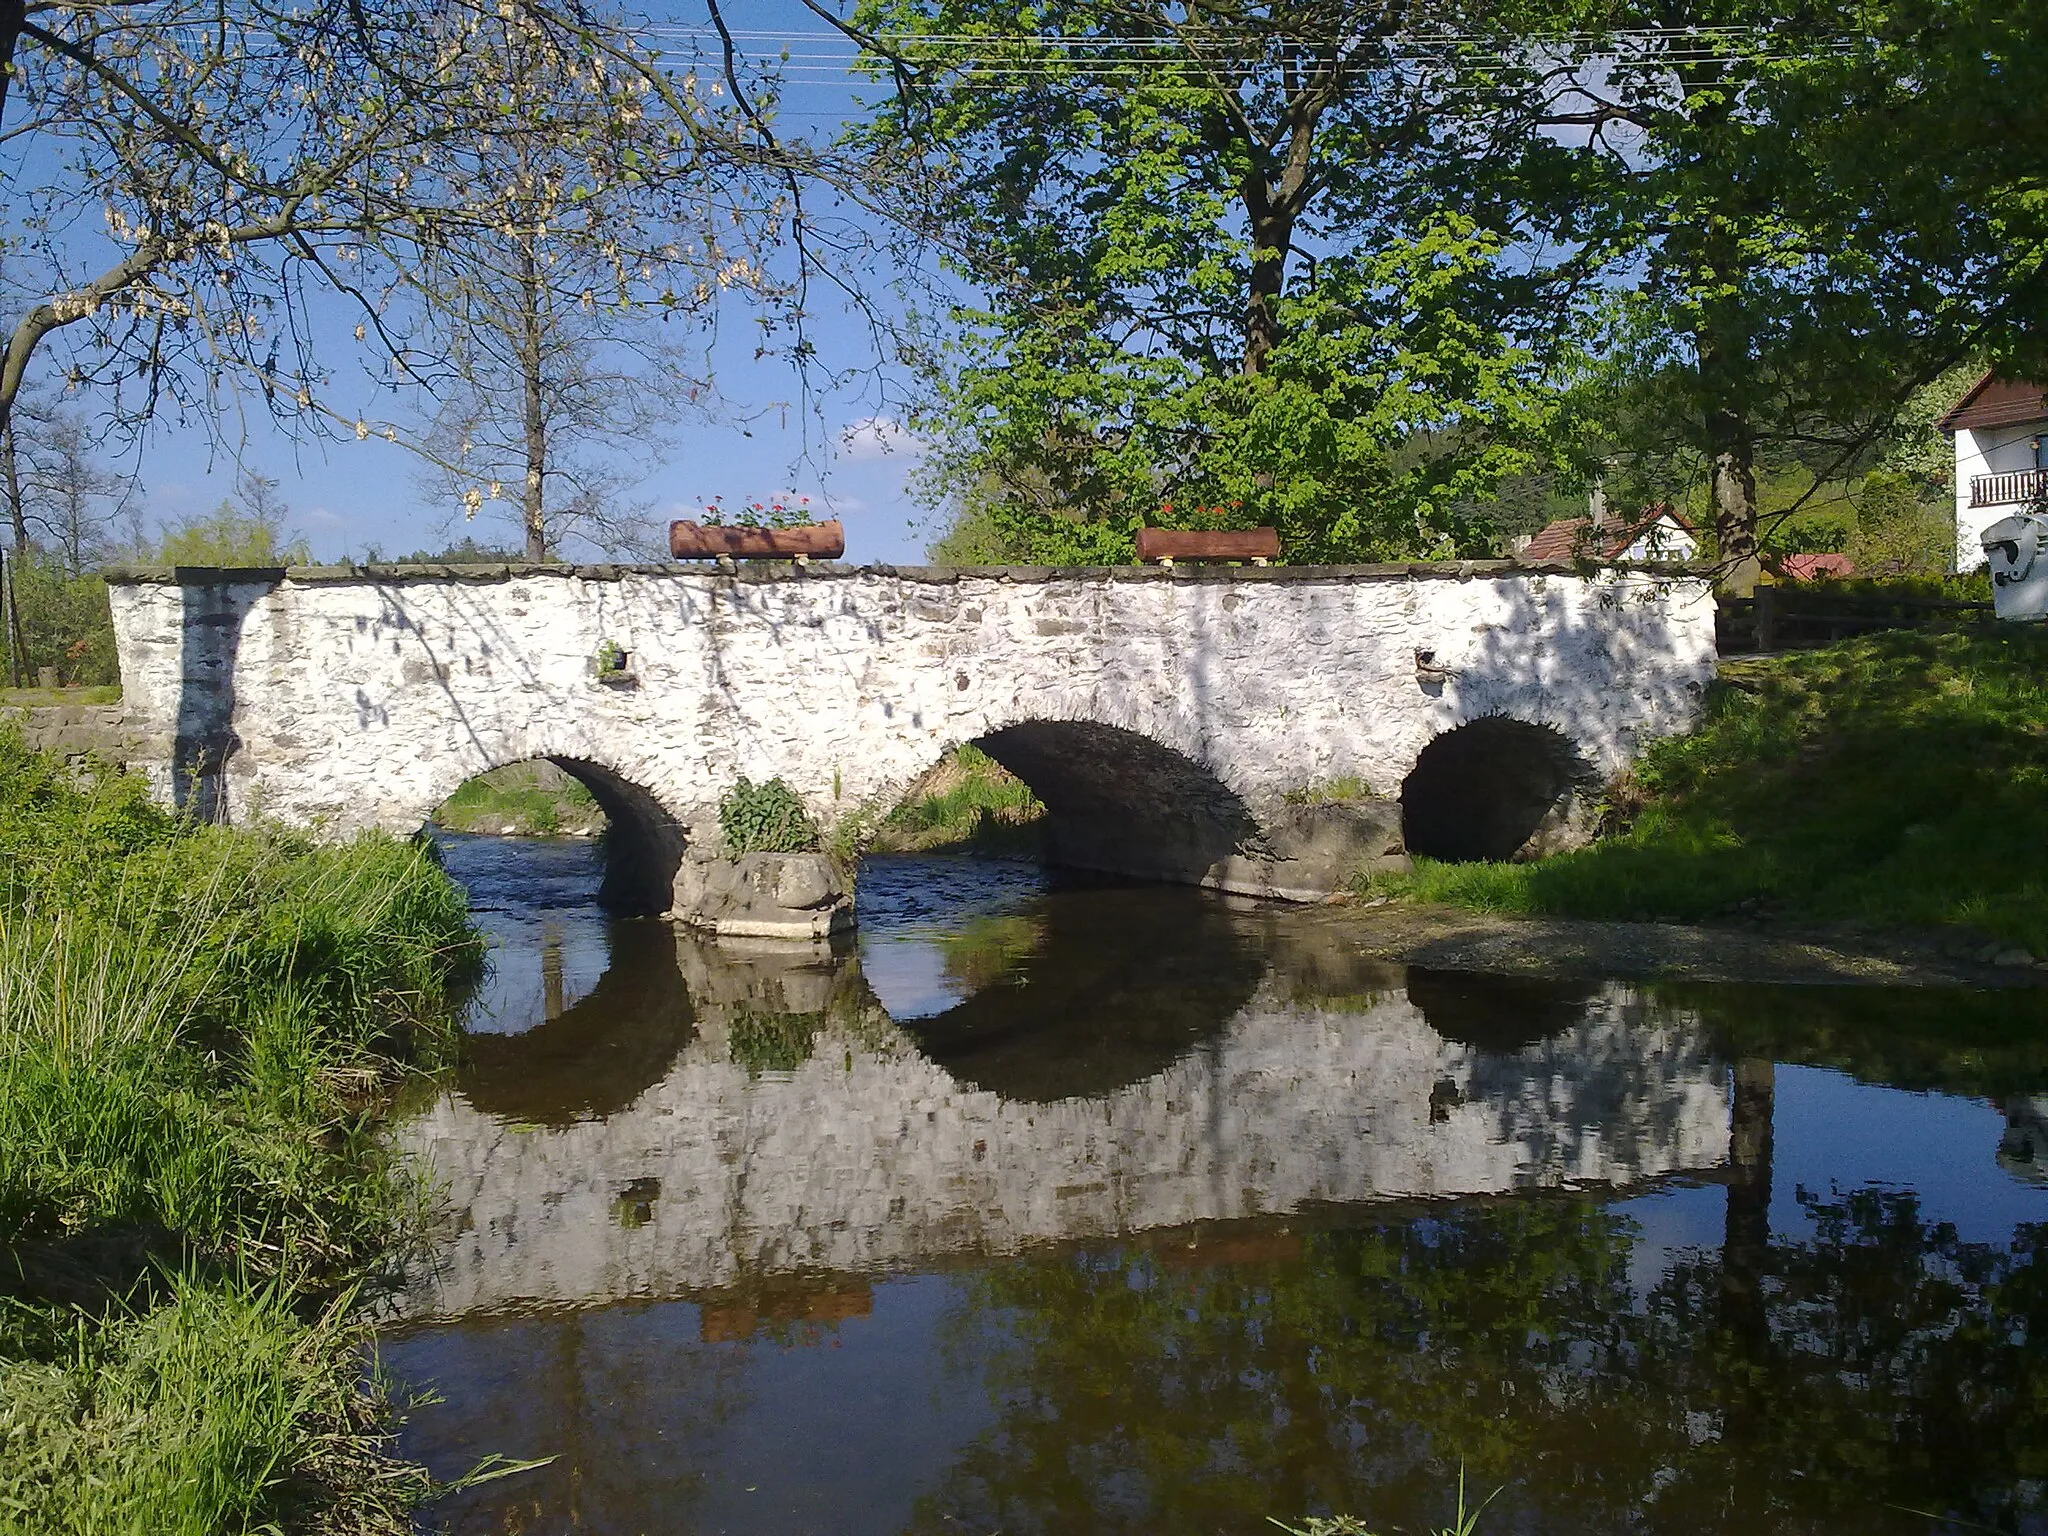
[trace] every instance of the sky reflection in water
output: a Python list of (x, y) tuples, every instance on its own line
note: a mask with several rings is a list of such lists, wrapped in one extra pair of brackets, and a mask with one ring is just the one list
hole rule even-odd
[(1318, 924), (1192, 892), (1059, 887), (1028, 866), (891, 858), (864, 869), (859, 955), (804, 963), (731, 952), (592, 911), (593, 849), (455, 838), (449, 856), (502, 945), (462, 1078), (403, 1135), (448, 1186), (455, 1210), (438, 1273), (421, 1274), (383, 1348), (386, 1366), (445, 1397), (408, 1427), (407, 1448), (450, 1476), (488, 1452), (559, 1459), (446, 1502), (434, 1513), (458, 1532), (1260, 1531), (1268, 1516), (1348, 1509), (1387, 1531), (1441, 1521), (1461, 1464), (1480, 1489), (1506, 1485), (1482, 1531), (1926, 1532), (1932, 1509), (2001, 1529), (2048, 1532), (2047, 1020), (2031, 997), (1695, 988), (1667, 992), (1400, 972), (1356, 961)]

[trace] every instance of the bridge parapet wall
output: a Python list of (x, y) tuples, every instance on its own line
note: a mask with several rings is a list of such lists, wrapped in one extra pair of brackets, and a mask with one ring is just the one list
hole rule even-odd
[[(705, 835), (720, 795), (739, 776), (788, 781), (824, 826), (886, 805), (955, 743), (1006, 742), (1059, 820), (1100, 829), (1148, 812), (1169, 823), (1197, 785), (1208, 802), (1158, 840), (1190, 877), (1250, 890), (1288, 877), (1224, 864), (1238, 855), (1274, 862), (1258, 840), (1323, 785), (1352, 779), (1392, 797), (1431, 740), (1474, 720), (1501, 715), (1555, 732), (1585, 775), (1610, 774), (1647, 738), (1685, 728), (1714, 669), (1712, 589), (1688, 571), (1465, 565), (1203, 570), (841, 568), (715, 570), (624, 566), (409, 566), (246, 571), (130, 570), (113, 577), (113, 605), (130, 727), (170, 749), (145, 764), (163, 795), (207, 815), (266, 815), (335, 831), (416, 828), (466, 777), (506, 763), (547, 756), (687, 838)], [(607, 642), (630, 653), (628, 676), (602, 676), (596, 658)]]

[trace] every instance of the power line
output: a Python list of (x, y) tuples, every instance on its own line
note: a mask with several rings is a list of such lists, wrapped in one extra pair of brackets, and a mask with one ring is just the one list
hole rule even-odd
[[(1213, 34), (1215, 51), (1184, 35), (1139, 38), (1048, 35), (1009, 38), (982, 33), (893, 33), (883, 40), (909, 64), (942, 71), (956, 88), (993, 89), (1030, 81), (1128, 80), (1134, 69), (1192, 70), (1249, 82), (1274, 66), (1271, 48), (1288, 44), (1362, 53), (1370, 41), (1381, 45), (1376, 57), (1351, 63), (1438, 69), (1541, 67), (1563, 50), (1592, 51), (1614, 70), (1696, 68), (1703, 65), (1757, 67), (1848, 55), (1866, 40), (1835, 33), (1789, 47), (1782, 34), (1760, 28), (1724, 25), (1550, 34), (1532, 39), (1521, 53), (1502, 50), (1498, 35), (1440, 32), (1342, 40), (1277, 37), (1250, 41), (1238, 34)], [(732, 32), (748, 63), (793, 86), (859, 83), (862, 73), (887, 71), (892, 59), (862, 50), (841, 32), (815, 29)], [(723, 46), (723, 39), (708, 28), (653, 23), (632, 30), (638, 38)], [(756, 47), (774, 50), (765, 59)]]

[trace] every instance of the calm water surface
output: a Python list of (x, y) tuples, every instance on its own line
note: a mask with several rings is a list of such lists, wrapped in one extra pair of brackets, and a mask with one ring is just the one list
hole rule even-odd
[(1032, 866), (951, 858), (872, 858), (861, 872), (859, 949), (839, 958), (732, 949), (596, 912), (597, 853), (588, 844), (448, 838), (448, 856), (496, 943), (494, 974), (471, 1005), (466, 1068), (400, 1135), (448, 1192), (446, 1239), (381, 1346), (386, 1369), (443, 1400), (414, 1415), (404, 1448), (452, 1478), (489, 1453), (553, 1462), (449, 1499), (432, 1514), (448, 1530), (498, 1533), (1271, 1532), (1266, 1517), (1347, 1511), (1390, 1533), (1442, 1522), (1458, 1476), (1498, 1494), (1481, 1532), (2048, 1532), (2048, 1013), (2037, 994), (1531, 983), (1360, 962), (1319, 919), (1188, 891), (1056, 885)]

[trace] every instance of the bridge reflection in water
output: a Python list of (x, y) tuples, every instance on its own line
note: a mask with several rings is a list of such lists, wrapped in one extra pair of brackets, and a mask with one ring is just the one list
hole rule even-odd
[[(903, 1270), (938, 1261), (1401, 1200), (1481, 1196), (1712, 1173), (1729, 1158), (1729, 1079), (1691, 1015), (1650, 1009), (1630, 989), (1404, 972), (1357, 960), (1323, 929), (1192, 891), (1068, 890), (1049, 900), (986, 900), (973, 921), (871, 927), (872, 986), (858, 956), (735, 950), (651, 923), (614, 925), (612, 965), (581, 997), (557, 983), (551, 1018), (519, 1034), (476, 1034), (461, 1081), (401, 1133), (446, 1193), (455, 1229), (437, 1264), (415, 1276), (406, 1310), (439, 1317), (510, 1306), (736, 1293), (782, 1277)], [(903, 949), (933, 961), (918, 978)]]
[(951, 860), (870, 861), (861, 954), (804, 964), (713, 949), (578, 907), (598, 874), (589, 848), (464, 843), (451, 854), (505, 944), (460, 1081), (405, 1133), (451, 1196), (448, 1244), (380, 1345), (384, 1366), (444, 1401), (416, 1411), (401, 1445), (446, 1478), (494, 1453), (548, 1464), (459, 1493), (428, 1512), (437, 1529), (466, 1532), (1045, 1533), (1253, 1532), (1315, 1512), (1350, 1511), (1375, 1530), (1440, 1529), (1458, 1478), (1496, 1498), (1480, 1529), (1594, 1536), (1925, 1536), (1933, 1509), (1969, 1528), (2048, 1532), (2039, 1450), (2048, 1440), (2047, 1014), (2012, 995), (1807, 988), (1561, 986), (1369, 966), (1315, 914), (1258, 912), (1189, 891), (1045, 890), (1035, 871)]

